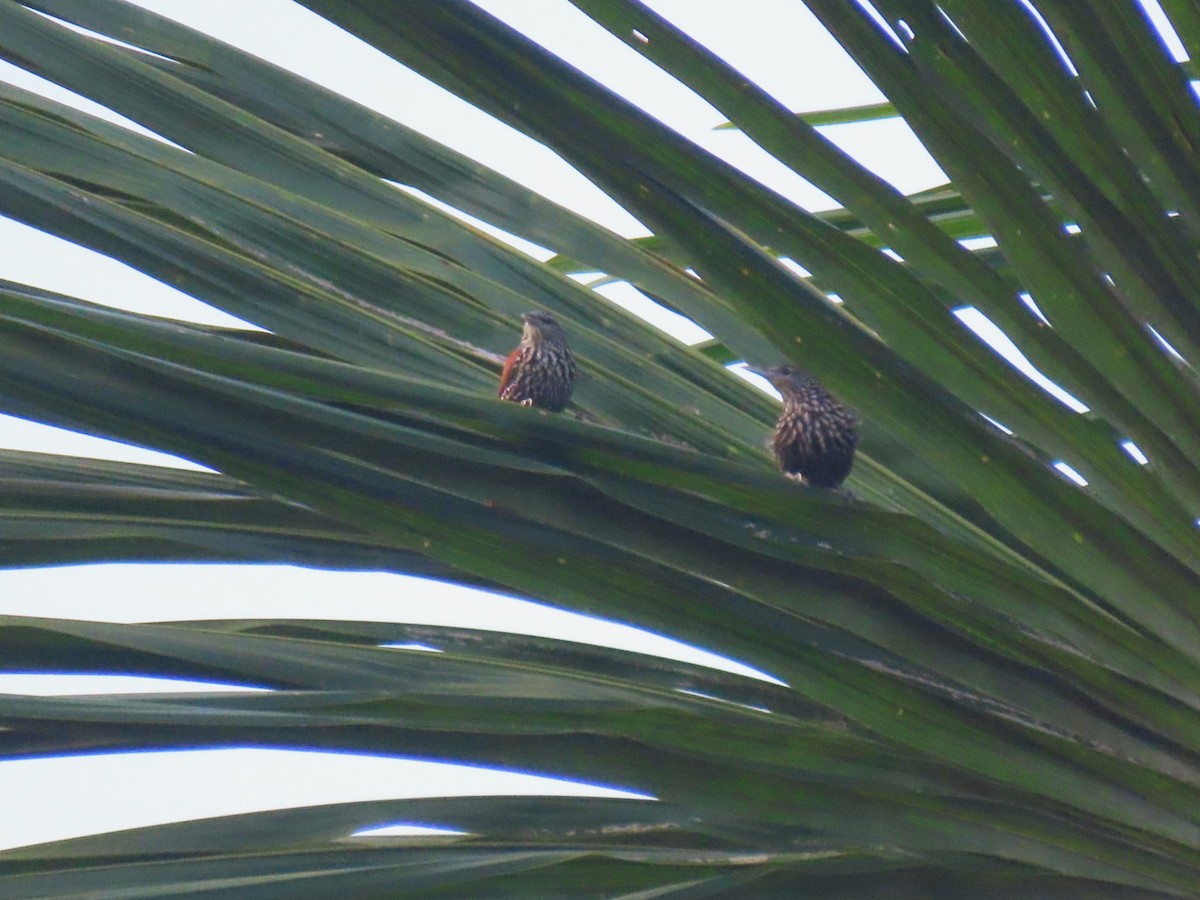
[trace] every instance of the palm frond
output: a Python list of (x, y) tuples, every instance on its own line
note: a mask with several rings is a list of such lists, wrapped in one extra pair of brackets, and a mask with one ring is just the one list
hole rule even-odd
[[(10, 567), (99, 560), (237, 560), (402, 571), (500, 590), (659, 631), (755, 666), (781, 683), (566, 642), (435, 626), (288, 620), (120, 625), (17, 617), (0, 619), (4, 669), (210, 677), (275, 689), (266, 693), (0, 698), (3, 757), (207, 746), (311, 747), (458, 760), (614, 785), (653, 799), (469, 798), (342, 804), (185, 823), (0, 852), (0, 895), (223, 890), (234, 896), (773, 896), (1189, 896), (1200, 872), (1200, 615), (1197, 610), (1198, 416), (1195, 107), (1186, 76), (1133, 7), (1098, 18), (1055, 0), (1035, 4), (1079, 69), (1067, 70), (1024, 4), (878, 0), (889, 31), (855, 4), (808, 0), (809, 7), (873, 78), (950, 175), (950, 186), (906, 197), (844, 153), (807, 122), (641, 3), (574, 0), (585, 13), (713, 104), (750, 138), (845, 206), (815, 215), (762, 186), (467, 2), (306, 0), (304, 5), (557, 151), (655, 233), (630, 242), (423, 136), (265, 62), (120, 0), (31, 0), (0, 6), (0, 55), (145, 125), (166, 144), (10, 86), (0, 86), (0, 213), (111, 255), (271, 333), (237, 333), (118, 311), (12, 282), (0, 283), (0, 409), (182, 455), (221, 473), (169, 473), (143, 466), (0, 453), (0, 563)], [(722, 366), (736, 360), (801, 363), (852, 403), (865, 422), (853, 499), (794, 486), (777, 477), (761, 443), (775, 415), (771, 401)], [(562, 318), (584, 367), (574, 407), (562, 417), (495, 401), (492, 387), (519, 313), (537, 306)], [(630, 283), (715, 336), (707, 346), (684, 347), (566, 276), (585, 270)], [(1087, 405), (1078, 415), (1015, 372), (955, 318), (968, 305), (997, 323), (1036, 367)], [(543, 265), (444, 212), (426, 195), (558, 255)], [(392, 820), (447, 826), (467, 835), (417, 838), (348, 836)], [(1197, 32), (1184, 4), (1166, 3), (1187, 44)], [(963, 236), (993, 236), (997, 247), (968, 251)], [(1064, 460), (1088, 482), (1081, 488), (1054, 470)], [(1151, 460), (1140, 467), (1120, 448), (1129, 439)]]

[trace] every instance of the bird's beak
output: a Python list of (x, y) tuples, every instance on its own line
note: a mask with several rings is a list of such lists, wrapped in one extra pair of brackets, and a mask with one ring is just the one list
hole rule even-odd
[(521, 314), (520, 318), (523, 322), (528, 324), (530, 321), (530, 315), (526, 313), (527, 314)]
[(744, 370), (768, 379), (771, 377), (770, 373), (763, 369), (750, 365), (746, 365)]

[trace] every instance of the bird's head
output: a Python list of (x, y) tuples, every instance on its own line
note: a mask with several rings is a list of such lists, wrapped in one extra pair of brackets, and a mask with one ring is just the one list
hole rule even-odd
[(524, 325), (522, 337), (522, 342), (536, 346), (545, 341), (551, 344), (565, 344), (565, 333), (555, 318), (545, 311), (534, 311), (521, 315)]
[(786, 395), (790, 392), (796, 391), (811, 385), (815, 382), (814, 378), (801, 368), (788, 364), (760, 368), (747, 365), (746, 370), (761, 376), (767, 380), (782, 393)]

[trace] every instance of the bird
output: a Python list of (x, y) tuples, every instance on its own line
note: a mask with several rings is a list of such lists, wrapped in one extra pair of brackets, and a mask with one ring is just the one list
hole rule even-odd
[(837, 489), (849, 474), (853, 465), (858, 436), (858, 421), (856, 416), (813, 377), (801, 369), (790, 364), (764, 368), (746, 367), (751, 371), (764, 377), (782, 393), (784, 407), (774, 429), (771, 445), (780, 467), (786, 476), (815, 487)]
[(501, 375), (498, 395), (500, 399), (555, 412), (563, 411), (571, 396), (577, 372), (574, 358), (567, 345), (565, 332), (553, 316), (543, 311), (534, 311), (522, 315), (524, 326), (520, 341), (506, 359)]

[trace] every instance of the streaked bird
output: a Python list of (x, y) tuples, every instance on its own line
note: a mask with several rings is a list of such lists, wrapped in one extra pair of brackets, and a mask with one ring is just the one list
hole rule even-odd
[(783, 410), (776, 424), (771, 444), (781, 469), (787, 476), (816, 487), (837, 489), (849, 474), (853, 464), (858, 435), (857, 417), (814, 378), (795, 366), (781, 365), (762, 369), (747, 367), (753, 372), (765, 378), (781, 392), (783, 399)]
[(501, 399), (556, 412), (563, 410), (571, 396), (576, 376), (576, 365), (572, 354), (567, 346), (565, 332), (550, 314), (540, 311), (523, 314), (524, 327), (520, 342), (507, 358), (501, 375), (499, 393)]

